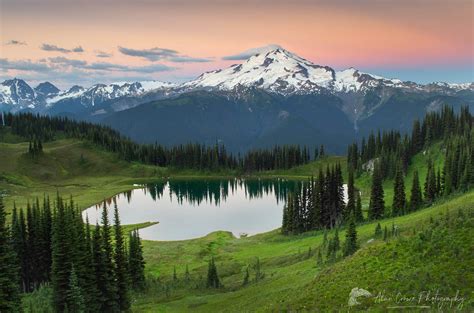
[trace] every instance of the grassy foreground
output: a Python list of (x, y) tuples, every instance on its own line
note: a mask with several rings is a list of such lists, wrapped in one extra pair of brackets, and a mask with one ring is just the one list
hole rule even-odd
[[(472, 271), (474, 264), (474, 227), (473, 214), (474, 192), (470, 191), (409, 215), (381, 221), (381, 225), (391, 230), (393, 224), (400, 232), (399, 236), (389, 238), (387, 243), (381, 238), (374, 238), (375, 223), (368, 223), (357, 227), (361, 249), (354, 255), (333, 264), (328, 262), (323, 252), (323, 264), (317, 263), (317, 250), (322, 249), (324, 236), (322, 232), (307, 233), (299, 236), (283, 236), (277, 230), (243, 239), (237, 239), (225, 232), (217, 232), (200, 239), (171, 242), (144, 241), (144, 249), (149, 277), (161, 277), (152, 283), (148, 293), (137, 295), (133, 308), (134, 312), (241, 312), (296, 311), (311, 312), (348, 311), (347, 302), (351, 288), (358, 287), (371, 291), (375, 296), (380, 292), (393, 297), (399, 292), (407, 296), (419, 296), (421, 292), (439, 290), (440, 295), (453, 297), (459, 290), (459, 296), (465, 298), (463, 307), (466, 312), (474, 309), (472, 295), (474, 288), (474, 275)], [(204, 288), (208, 260), (212, 255), (215, 259), (224, 287), (217, 291), (209, 291)], [(394, 299), (379, 303), (372, 300), (352, 310), (380, 312), (397, 303)], [(264, 278), (256, 282), (255, 264), (258, 257)], [(246, 267), (250, 267), (250, 284), (243, 286)], [(184, 274), (188, 265), (191, 279), (187, 281)], [(442, 224), (447, 213), (451, 222), (446, 225)], [(176, 268), (178, 279), (173, 279), (174, 268)], [(463, 217), (458, 218), (458, 210), (463, 210)], [(344, 242), (344, 232), (340, 232), (340, 239)], [(334, 236), (330, 231), (328, 238)]]

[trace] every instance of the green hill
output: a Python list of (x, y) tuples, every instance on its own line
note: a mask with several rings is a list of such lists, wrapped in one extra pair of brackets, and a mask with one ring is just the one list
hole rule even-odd
[[(474, 258), (470, 247), (474, 246), (473, 217), (474, 192), (470, 192), (408, 215), (380, 221), (383, 229), (386, 225), (390, 232), (393, 224), (401, 233), (397, 236), (390, 236), (387, 242), (374, 237), (375, 223), (368, 223), (357, 227), (361, 248), (354, 256), (328, 264), (324, 252), (322, 265), (317, 263), (317, 251), (323, 246), (323, 232), (307, 233), (297, 236), (283, 236), (277, 231), (242, 239), (233, 238), (229, 233), (218, 232), (199, 239), (177, 242), (159, 242), (145, 241), (144, 246), (148, 274), (152, 277), (160, 277), (144, 295), (138, 295), (134, 307), (134, 312), (182, 312), (190, 310), (200, 312), (228, 312), (305, 311), (309, 312), (346, 311), (349, 294), (352, 288), (357, 287), (369, 290), (373, 293), (384, 292), (390, 296), (399, 291), (406, 296), (417, 295), (424, 291), (439, 291), (441, 296), (454, 296), (458, 290), (465, 299), (464, 311), (472, 311), (474, 303), (470, 297), (474, 289), (474, 278), (471, 269), (474, 264)], [(202, 287), (202, 277), (206, 277), (207, 265), (206, 261), (211, 255), (215, 258), (219, 274), (225, 287), (218, 291), (211, 292)], [(384, 311), (385, 306), (396, 305), (390, 302), (375, 304), (373, 299), (358, 307), (362, 311)], [(265, 277), (256, 283), (254, 266), (258, 257)], [(246, 287), (242, 285), (247, 265), (250, 269), (250, 283)], [(186, 265), (190, 269), (191, 281), (186, 283), (184, 275)], [(174, 266), (177, 270), (179, 281), (174, 281), (172, 277)], [(341, 229), (340, 237), (343, 242), (344, 233)], [(327, 236), (332, 237), (334, 232), (330, 232)]]
[(86, 142), (70, 139), (62, 139), (49, 142), (44, 144), (44, 153), (33, 159), (28, 153), (28, 143), (18, 138), (9, 138), (8, 142), (0, 142), (0, 190), (5, 190), (8, 196), (5, 200), (7, 208), (11, 208), (13, 200), (20, 206), (24, 206), (27, 200), (33, 200), (36, 196), (41, 197), (45, 194), (54, 195), (58, 192), (63, 195), (71, 195), (81, 208), (87, 207), (119, 192), (129, 190), (136, 183), (150, 179), (156, 179), (162, 176), (164, 169), (135, 163), (131, 163), (121, 160), (112, 153), (106, 152)]

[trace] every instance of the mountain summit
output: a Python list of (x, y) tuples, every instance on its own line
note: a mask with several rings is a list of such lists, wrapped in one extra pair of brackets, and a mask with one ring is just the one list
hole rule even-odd
[(238, 86), (255, 87), (282, 94), (305, 93), (319, 92), (323, 90), (328, 90), (334, 92), (355, 92), (382, 84), (394, 86), (403, 84), (400, 80), (393, 80), (361, 72), (353, 68), (341, 71), (337, 71), (330, 67), (315, 64), (291, 52), (280, 47), (276, 47), (272, 50), (254, 55), (241, 64), (235, 64), (225, 69), (208, 72), (203, 74), (193, 81), (183, 84), (188, 88), (217, 88), (223, 90), (229, 90)]
[(184, 85), (191, 88), (205, 87), (216, 87), (220, 89), (232, 89), (239, 85), (248, 87), (253, 86), (280, 93), (291, 93), (300, 90), (308, 91), (320, 89), (322, 87), (328, 87), (334, 79), (334, 70), (328, 67), (316, 65), (282, 48), (279, 47), (268, 52), (252, 56), (241, 64), (235, 64), (226, 69), (213, 71), (205, 73), (200, 76), (195, 80)]

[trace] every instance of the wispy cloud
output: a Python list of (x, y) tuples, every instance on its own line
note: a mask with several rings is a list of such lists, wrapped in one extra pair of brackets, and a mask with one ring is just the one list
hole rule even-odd
[(178, 52), (174, 50), (168, 49), (159, 48), (157, 47), (149, 49), (133, 49), (119, 46), (118, 49), (122, 54), (135, 57), (139, 57), (144, 58), (151, 61), (156, 61), (161, 60), (168, 57), (176, 56)]
[(176, 63), (201, 63), (210, 62), (213, 60), (209, 58), (197, 58), (186, 56), (179, 56), (175, 57), (169, 58), (169, 61)]
[(5, 45), (27, 45), (27, 43), (23, 41), (14, 40), (10, 40), (6, 42)]
[(51, 71), (51, 67), (44, 63), (40, 62), (36, 62), (29, 60), (23, 60), (11, 61), (6, 58), (0, 58), (0, 69), (5, 70), (3, 71), (14, 70), (22, 71), (45, 72), (49, 72)]
[(63, 57), (59, 56), (59, 57), (50, 58), (48, 59), (51, 63), (60, 65), (65, 66), (79, 67), (83, 67), (87, 65), (87, 62), (82, 60), (70, 59)]
[(45, 51), (57, 52), (66, 53), (72, 53), (70, 52), (80, 53), (84, 52), (84, 49), (80, 46), (70, 49), (68, 49), (51, 44), (43, 43), (40, 48)]
[(257, 54), (266, 53), (272, 50), (279, 48), (281, 48), (282, 47), (276, 44), (271, 44), (266, 46), (255, 48), (249, 49), (237, 54), (222, 57), (223, 60), (245, 60), (252, 56)]
[(84, 49), (80, 46), (74, 48), (73, 47), (72, 52), (80, 53), (84, 52)]
[(113, 71), (126, 72), (147, 73), (151, 73), (169, 71), (176, 69), (177, 68), (167, 66), (162, 64), (153, 64), (145, 66), (129, 66), (118, 64), (106, 62), (97, 62), (86, 65), (84, 68), (87, 69), (99, 71)]
[(152, 73), (170, 71), (177, 69), (177, 68), (168, 66), (163, 64), (153, 64), (142, 66), (132, 66), (107, 62), (97, 62), (89, 63), (83, 60), (71, 59), (59, 56), (60, 57), (56, 57), (35, 61), (27, 60), (11, 61), (5, 58), (0, 59), (0, 69), (7, 71), (12, 70), (23, 71), (44, 72), (57, 70), (64, 71), (74, 69), (89, 72), (106, 72), (143, 73)]
[(92, 84), (100, 82), (104, 83), (116, 81), (133, 80), (148, 80), (157, 79), (156, 74), (168, 72), (171, 73), (178, 68), (156, 63), (143, 66), (133, 66), (108, 62), (88, 62), (84, 60), (75, 59), (58, 56), (33, 61), (28, 59), (22, 60), (12, 60), (5, 58), (0, 58), (0, 80), (6, 79), (10, 77), (20, 77), (29, 81), (41, 82), (45, 80), (49, 81), (53, 79), (61, 86), (67, 86), (71, 84)]
[(103, 58), (108, 58), (112, 57), (112, 53), (110, 53), (98, 50), (95, 50), (96, 57)]
[(134, 57), (138, 57), (146, 59), (153, 62), (155, 61), (164, 60), (175, 63), (195, 63), (210, 62), (213, 60), (209, 58), (196, 58), (181, 54), (177, 51), (172, 49), (162, 48), (156, 47), (148, 49), (135, 49), (123, 47), (119, 46), (118, 49), (122, 54)]

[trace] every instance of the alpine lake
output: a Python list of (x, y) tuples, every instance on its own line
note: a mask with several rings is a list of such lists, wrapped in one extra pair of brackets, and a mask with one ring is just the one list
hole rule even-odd
[(163, 180), (152, 184), (140, 185), (134, 185), (134, 189), (114, 196), (83, 211), (83, 218), (88, 218), (91, 224), (100, 223), (104, 205), (108, 210), (110, 222), (113, 222), (114, 207), (117, 206), (122, 225), (149, 222), (157, 222), (156, 224), (140, 230), (140, 237), (146, 240), (168, 241), (177, 240), (184, 240), (202, 237), (212, 232), (219, 231), (230, 231), (237, 237), (249, 236), (273, 230), (281, 226), (284, 205), (287, 193), (303, 182), (299, 181), (280, 179), (177, 179)]

